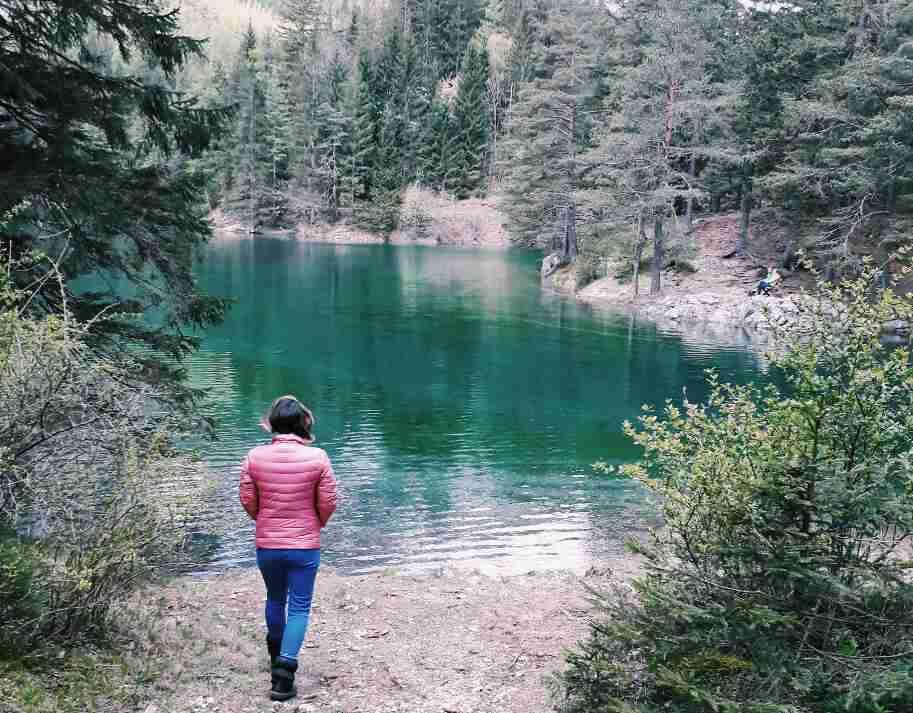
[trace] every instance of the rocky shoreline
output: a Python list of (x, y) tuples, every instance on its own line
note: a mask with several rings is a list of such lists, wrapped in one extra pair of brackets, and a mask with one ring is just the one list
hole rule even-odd
[(543, 281), (545, 287), (570, 295), (580, 302), (649, 320), (664, 328), (677, 331), (700, 329), (719, 335), (726, 335), (736, 338), (743, 337), (762, 341), (775, 327), (786, 326), (797, 319), (801, 310), (801, 294), (775, 295), (770, 296), (752, 295), (720, 285), (691, 289), (675, 280), (674, 275), (667, 279), (667, 287), (661, 294), (654, 296), (642, 293), (635, 298), (630, 284), (623, 284), (611, 277), (598, 280), (579, 290), (575, 288), (576, 276), (572, 268), (562, 268)]
[(784, 326), (796, 321), (800, 307), (795, 297), (750, 296), (740, 299), (728, 297), (710, 292), (702, 292), (688, 295), (661, 296), (655, 299), (632, 300), (626, 303), (609, 302), (580, 293), (576, 295), (578, 300), (592, 304), (603, 304), (630, 310), (636, 314), (661, 324), (685, 327), (702, 322), (717, 329), (740, 330), (760, 337), (769, 333), (774, 326)]

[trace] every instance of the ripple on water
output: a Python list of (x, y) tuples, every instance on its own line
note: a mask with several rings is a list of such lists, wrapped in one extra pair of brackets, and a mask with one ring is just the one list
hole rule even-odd
[[(713, 365), (726, 378), (742, 381), (755, 378), (757, 362), (747, 346), (665, 333), (652, 326), (588, 308), (539, 290), (535, 255), (367, 245), (359, 250), (260, 239), (212, 244), (201, 263), (198, 276), (204, 290), (239, 300), (224, 324), (205, 333), (202, 350), (187, 362), (192, 385), (207, 389), (218, 421), (218, 442), (199, 445), (216, 482), (212, 494), (194, 508), (201, 571), (254, 563), (253, 526), (237, 502), (238, 465), (247, 449), (266, 439), (256, 424), (271, 401), (281, 393), (294, 393), (313, 406), (318, 444), (330, 453), (340, 484), (340, 509), (324, 536), (323, 561), (352, 574), (392, 568), (416, 573), (449, 564), (503, 574), (546, 568), (584, 569), (595, 559), (621, 552), (624, 537), (653, 523), (654, 511), (631, 483), (594, 475), (590, 465), (598, 459), (616, 464), (636, 459), (638, 453), (620, 433), (623, 420), (637, 418), (641, 404), (704, 394), (703, 370)], [(162, 485), (180, 492), (181, 482)]]

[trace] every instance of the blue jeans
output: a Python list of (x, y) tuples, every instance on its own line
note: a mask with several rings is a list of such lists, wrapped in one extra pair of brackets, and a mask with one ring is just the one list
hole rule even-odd
[[(267, 593), (265, 615), (269, 639), (276, 641), (281, 640), (280, 657), (296, 662), (306, 634), (315, 582), (320, 560), (320, 549), (271, 549), (257, 548), (257, 563), (266, 586)], [(288, 600), (288, 616), (286, 621), (286, 604)]]

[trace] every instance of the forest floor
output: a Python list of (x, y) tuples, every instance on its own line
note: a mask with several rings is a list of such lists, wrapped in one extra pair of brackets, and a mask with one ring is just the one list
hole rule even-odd
[(586, 637), (592, 608), (586, 586), (607, 588), (612, 580), (623, 584), (638, 570), (636, 560), (622, 560), (613, 570), (592, 570), (582, 577), (566, 572), (542, 572), (502, 578), (452, 571), (409, 578), (395, 573), (345, 577), (326, 569), (320, 571), (307, 639), (301, 653), (296, 698), (282, 705), (268, 700), (269, 678), (262, 618), (264, 589), (257, 570), (238, 570), (214, 577), (179, 579), (159, 594), (158, 648), (167, 653), (140, 709), (146, 713), (256, 713), (267, 711), (294, 713), (539, 713), (553, 710), (546, 688), (546, 678), (563, 667), (562, 651)]

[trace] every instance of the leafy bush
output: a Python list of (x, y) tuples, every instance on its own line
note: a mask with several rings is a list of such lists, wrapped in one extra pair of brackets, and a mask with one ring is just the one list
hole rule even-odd
[[(10, 306), (0, 313), (0, 533), (0, 648), (0, 654), (30, 642), (71, 639), (105, 630), (113, 608), (142, 581), (178, 559), (184, 550), (186, 530), (182, 513), (205, 484), (199, 464), (172, 448), (172, 439), (182, 431), (163, 394), (135, 377), (128, 359), (117, 363), (101, 358), (84, 345), (85, 329), (66, 318), (29, 321)], [(163, 493), (163, 482), (182, 484)], [(7, 291), (3, 300), (9, 306), (17, 301)]]
[[(626, 261), (617, 263), (613, 272), (614, 277), (622, 284), (632, 281), (634, 274), (634, 267), (632, 261)], [(645, 277), (649, 280), (650, 271), (652, 264), (652, 256), (646, 256), (640, 260), (638, 269), (641, 280)]]
[(438, 198), (429, 191), (424, 191), (414, 186), (405, 191), (398, 223), (400, 229), (414, 231), (416, 235), (423, 237), (428, 228), (433, 222), (433, 217), (430, 212)]
[(782, 386), (726, 385), (710, 375), (712, 394), (705, 404), (667, 405), (661, 417), (648, 409), (637, 427), (626, 423), (626, 431), (645, 451), (644, 461), (621, 470), (658, 496), (665, 523), (646, 543), (632, 545), (644, 556), (645, 570), (630, 589), (596, 595), (602, 611), (587, 641), (568, 655), (568, 666), (555, 683), (565, 713), (649, 712), (702, 713), (879, 713), (909, 711), (913, 702), (913, 593), (909, 544), (913, 530), (913, 372), (908, 348), (887, 348), (880, 338), (883, 323), (894, 319), (913, 320), (913, 304), (888, 290), (877, 290), (880, 274), (869, 266), (861, 277), (836, 287), (820, 286), (820, 297), (804, 301), (798, 322), (777, 332), (777, 348), (769, 356), (780, 374)]
[(697, 272), (697, 267), (690, 260), (683, 258), (675, 258), (667, 267), (668, 270), (683, 274), (692, 274)]
[(604, 267), (605, 261), (591, 254), (581, 254), (578, 258), (576, 265), (577, 273), (577, 288), (580, 289), (605, 276), (605, 272)]
[(39, 614), (41, 602), (38, 601), (38, 594), (41, 590), (36, 581), (36, 570), (39, 566), (33, 549), (22, 544), (14, 532), (8, 531), (0, 531), (0, 654), (4, 653), (3, 649), (16, 650), (22, 646), (22, 622), (34, 620)]

